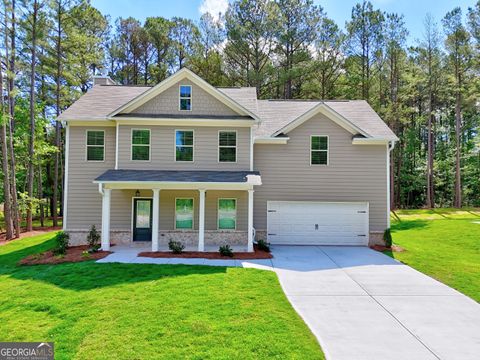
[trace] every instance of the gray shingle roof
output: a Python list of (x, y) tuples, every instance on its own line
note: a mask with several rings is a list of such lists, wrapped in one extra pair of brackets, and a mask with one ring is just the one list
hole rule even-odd
[[(363, 131), (372, 137), (396, 140), (396, 136), (365, 100), (314, 101), (290, 100), (256, 100), (256, 89), (252, 87), (240, 87), (238, 88), (217, 88), (222, 92), (250, 111), (257, 115), (262, 121), (255, 130), (255, 136), (260, 137), (270, 136), (319, 104), (323, 103), (348, 120)], [(98, 120), (105, 119), (112, 112), (152, 87), (146, 86), (119, 86), (97, 85), (92, 88), (59, 116), (59, 120)]]
[(247, 175), (259, 175), (259, 171), (187, 171), (165, 170), (114, 170), (112, 169), (107, 171), (95, 179), (95, 181), (102, 182), (130, 181), (135, 182), (217, 182), (221, 183), (226, 182), (243, 183), (247, 182)]

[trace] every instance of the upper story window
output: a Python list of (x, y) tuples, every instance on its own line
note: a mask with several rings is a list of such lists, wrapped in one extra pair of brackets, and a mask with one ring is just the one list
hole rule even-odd
[(193, 162), (194, 158), (194, 134), (193, 130), (175, 130), (175, 160), (178, 161)]
[(236, 162), (237, 144), (237, 131), (219, 131), (218, 144), (218, 162)]
[(104, 161), (105, 149), (105, 132), (102, 130), (88, 130), (86, 136), (86, 148), (87, 146), (86, 157), (87, 161)]
[(192, 109), (192, 87), (189, 85), (180, 85), (179, 92), (179, 109), (182, 111), (191, 111)]
[(328, 136), (324, 136), (312, 135), (310, 143), (310, 154), (311, 152), (310, 159), (311, 165), (328, 165), (328, 157), (329, 159), (328, 153), (329, 141)]
[(131, 136), (131, 160), (140, 161), (150, 161), (150, 129), (132, 129)]

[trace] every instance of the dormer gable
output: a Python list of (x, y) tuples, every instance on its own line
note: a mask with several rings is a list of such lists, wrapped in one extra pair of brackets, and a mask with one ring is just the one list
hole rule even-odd
[(108, 116), (111, 118), (116, 117), (124, 117), (129, 115), (132, 117), (160, 117), (164, 116), (195, 117), (222, 117), (226, 118), (231, 117), (235, 118), (240, 117), (258, 121), (258, 117), (224, 93), (215, 88), (186, 68), (183, 68), (168, 78), (114, 111)]

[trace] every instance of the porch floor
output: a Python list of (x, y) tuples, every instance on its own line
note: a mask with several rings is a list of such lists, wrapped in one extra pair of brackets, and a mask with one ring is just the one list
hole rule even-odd
[[(101, 263), (128, 263), (151, 264), (174, 264), (197, 265), (220, 266), (255, 268), (268, 270), (272, 270), (272, 263), (271, 259), (244, 260), (226, 259), (185, 258), (158, 258), (138, 257), (139, 252), (151, 252), (151, 246), (134, 246), (118, 245), (111, 247), (112, 254), (96, 262)], [(218, 246), (205, 245), (205, 252), (218, 252)], [(246, 246), (232, 246), (233, 252), (246, 252)], [(199, 249), (194, 246), (186, 247), (183, 251), (196, 251)], [(159, 251), (168, 251), (168, 246), (159, 246)]]

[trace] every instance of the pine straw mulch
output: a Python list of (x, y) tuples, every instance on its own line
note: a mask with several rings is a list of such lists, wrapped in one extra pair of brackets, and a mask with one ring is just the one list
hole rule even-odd
[(405, 249), (397, 245), (393, 245), (390, 248), (382, 245), (374, 245), (370, 247), (372, 249), (381, 252), (389, 251), (396, 252), (404, 252), (405, 250)]
[(170, 251), (148, 252), (142, 252), (138, 254), (139, 257), (160, 258), (195, 258), (218, 259), (248, 260), (261, 259), (269, 259), (273, 258), (272, 254), (268, 252), (260, 250), (254, 245), (254, 252), (234, 252), (233, 257), (223, 256), (218, 252), (207, 252), (189, 251), (185, 251), (179, 254), (175, 254)]
[(28, 265), (51, 264), (57, 264), (69, 262), (79, 262), (93, 260), (98, 260), (108, 256), (112, 252), (99, 250), (99, 251), (95, 253), (91, 253), (87, 256), (83, 256), (83, 252), (88, 250), (88, 245), (83, 245), (79, 246), (72, 246), (68, 248), (65, 255), (54, 255), (52, 251), (48, 251), (43, 253), (30, 255), (23, 259), (19, 261), (19, 265)]

